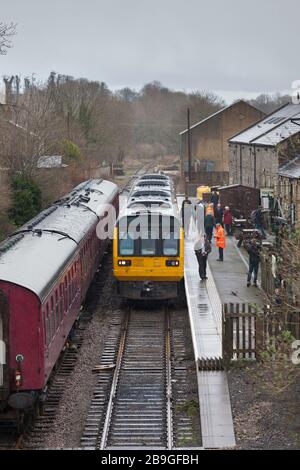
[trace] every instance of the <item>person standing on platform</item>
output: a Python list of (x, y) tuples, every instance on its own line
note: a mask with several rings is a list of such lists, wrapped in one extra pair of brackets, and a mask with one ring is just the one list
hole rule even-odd
[(215, 220), (216, 224), (223, 224), (223, 209), (221, 204), (219, 203), (217, 206), (217, 207), (214, 212), (215, 214)]
[(263, 238), (266, 238), (266, 232), (265, 234), (263, 223), (264, 225), (263, 216), (263, 210), (261, 206), (259, 206), (254, 212), (254, 218), (255, 228), (261, 232)]
[(214, 216), (210, 213), (205, 216), (204, 225), (205, 231), (207, 238), (210, 243), (212, 242), (213, 232), (215, 224)]
[(198, 233), (203, 235), (205, 230), (204, 227), (205, 213), (205, 209), (204, 205), (202, 201), (199, 201), (195, 206), (195, 221)]
[(191, 219), (192, 213), (192, 203), (189, 198), (190, 197), (186, 196), (185, 199), (182, 204), (181, 213), (183, 227), (185, 234), (186, 237), (188, 237), (189, 233)]
[(223, 218), (223, 224), (224, 224), (227, 235), (227, 236), (231, 236), (232, 234), (233, 217), (231, 213), (230, 208), (227, 206), (224, 211)]
[(208, 215), (212, 215), (214, 217), (215, 215), (214, 206), (211, 202), (206, 209), (206, 213), (204, 214)]
[(214, 190), (211, 196), (211, 203), (213, 204), (214, 208), (215, 209), (216, 209), (219, 202), (219, 196), (217, 192), (215, 191)]
[(216, 240), (216, 246), (218, 247), (219, 251), (219, 258), (217, 261), (223, 262), (224, 260), (224, 250), (226, 247), (226, 240), (225, 231), (221, 224), (219, 222), (216, 226), (216, 233), (214, 237)]
[(211, 250), (211, 245), (206, 236), (207, 235), (200, 235), (197, 240), (194, 246), (195, 253), (198, 261), (199, 269), (199, 273), (200, 277), (203, 281), (208, 279), (207, 278), (206, 270), (207, 268), (207, 263), (208, 255), (210, 254)]
[(254, 239), (248, 244), (247, 249), (249, 256), (249, 269), (247, 283), (247, 287), (251, 287), (251, 282), (252, 274), (254, 274), (254, 281), (253, 285), (257, 288), (257, 281), (259, 268), (260, 260), (260, 253), (261, 249), (259, 245), (257, 243), (256, 239)]

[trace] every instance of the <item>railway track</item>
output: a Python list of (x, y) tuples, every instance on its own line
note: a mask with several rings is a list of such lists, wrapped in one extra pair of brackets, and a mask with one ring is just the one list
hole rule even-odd
[(99, 366), (99, 378), (91, 404), (81, 442), (82, 447), (101, 449), (147, 448), (162, 449), (173, 449), (177, 447), (201, 447), (198, 415), (191, 417), (185, 412), (185, 408), (188, 383), (187, 379), (188, 367), (185, 363), (186, 355), (185, 339), (182, 335), (186, 330), (177, 324), (181, 322), (186, 323), (187, 319), (175, 319), (168, 307), (161, 307), (154, 311), (148, 311), (130, 308), (125, 314), (121, 325), (116, 319), (112, 320), (111, 331)]
[(21, 437), (19, 446), (24, 449), (35, 449), (43, 447), (47, 434), (53, 427), (61, 399), (63, 395), (66, 383), (74, 369), (77, 362), (78, 356), (84, 337), (84, 332), (91, 319), (91, 313), (85, 310), (80, 316), (77, 324), (71, 336), (71, 342), (69, 347), (64, 351), (61, 359), (50, 381), (48, 390), (40, 413), (35, 416), (32, 423)]

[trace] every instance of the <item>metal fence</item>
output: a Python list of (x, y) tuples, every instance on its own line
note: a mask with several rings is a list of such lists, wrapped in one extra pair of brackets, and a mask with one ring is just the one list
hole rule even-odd
[(280, 309), (273, 311), (268, 307), (258, 310), (255, 305), (245, 304), (224, 304), (223, 309), (222, 341), (223, 351), (223, 359), (225, 364), (229, 363), (233, 360), (259, 360), (261, 352), (265, 351), (272, 345), (276, 348), (276, 342), (280, 341), (279, 337), (281, 333), (288, 331), (294, 339), (300, 339), (300, 312), (292, 311), (287, 312)]

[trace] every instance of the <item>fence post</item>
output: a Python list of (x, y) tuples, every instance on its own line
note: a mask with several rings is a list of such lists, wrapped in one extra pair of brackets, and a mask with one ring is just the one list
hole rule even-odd
[(227, 367), (230, 363), (232, 359), (233, 353), (233, 343), (232, 318), (229, 313), (233, 313), (232, 307), (230, 304), (230, 310), (228, 313), (228, 304), (224, 304), (223, 309), (223, 350), (224, 366)]
[[(260, 358), (260, 354), (264, 349), (265, 333), (264, 331), (265, 327), (265, 323), (264, 321), (266, 313), (265, 311), (265, 307), (264, 306), (263, 311), (259, 311), (256, 305), (254, 310), (255, 318), (255, 353), (256, 359), (258, 362)], [(252, 312), (252, 307), (251, 309), (251, 314)]]

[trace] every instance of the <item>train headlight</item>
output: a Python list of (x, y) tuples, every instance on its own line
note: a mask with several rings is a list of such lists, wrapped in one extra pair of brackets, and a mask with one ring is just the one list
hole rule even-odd
[(180, 263), (178, 260), (167, 260), (166, 262), (166, 266), (169, 267), (179, 267)]
[(127, 267), (131, 266), (132, 263), (131, 260), (119, 260), (118, 262), (118, 266), (123, 267)]

